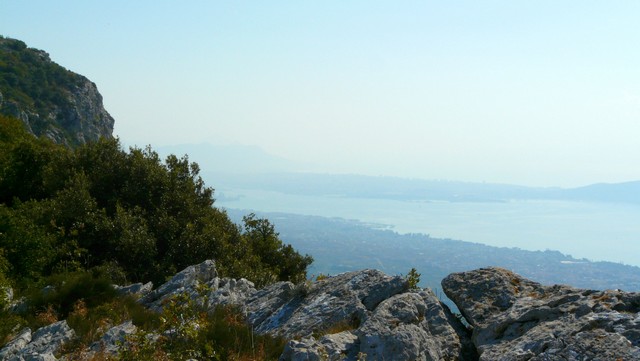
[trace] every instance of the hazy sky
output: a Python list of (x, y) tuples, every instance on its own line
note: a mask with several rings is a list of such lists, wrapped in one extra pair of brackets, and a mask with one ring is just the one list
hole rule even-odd
[(255, 145), (274, 155), (315, 164), (314, 170), (456, 180), (568, 186), (640, 179), (640, 1), (423, 1), (59, 1), (0, 1), (0, 33), (49, 52), (54, 61), (93, 80), (103, 95), (105, 105), (116, 120), (115, 134), (126, 144), (161, 145), (204, 142)]

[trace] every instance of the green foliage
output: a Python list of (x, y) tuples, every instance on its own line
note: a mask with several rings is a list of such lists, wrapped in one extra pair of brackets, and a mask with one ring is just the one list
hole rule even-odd
[(12, 209), (0, 204), (0, 248), (9, 264), (6, 275), (16, 283), (21, 283), (25, 280), (34, 280), (40, 278), (43, 274), (47, 274), (55, 253), (55, 235), (48, 233), (46, 227), (33, 221), (38, 217), (42, 208), (37, 202), (27, 202)]
[(285, 345), (285, 340), (265, 335), (255, 335), (239, 310), (228, 306), (219, 306), (212, 310), (206, 310), (201, 303), (196, 303), (185, 294), (174, 297), (164, 308), (161, 317), (161, 324), (157, 327), (143, 329), (128, 338), (127, 345), (119, 356), (119, 360), (151, 360), (168, 359), (177, 360), (196, 359), (219, 360), (277, 360)]
[(22, 317), (7, 310), (0, 310), (0, 320), (3, 320), (0, 323), (0, 347), (11, 340), (15, 335), (15, 333), (26, 325), (27, 325), (27, 321)]
[(267, 220), (250, 215), (245, 218), (242, 227), (232, 223), (224, 211), (214, 207), (213, 190), (206, 186), (199, 175), (199, 166), (184, 157), (170, 156), (163, 162), (151, 148), (122, 150), (118, 139), (103, 140), (71, 150), (30, 136), (16, 119), (0, 116), (3, 127), (0, 131), (0, 247), (10, 267), (4, 272), (15, 285), (24, 285), (55, 273), (65, 273), (99, 268), (116, 270), (119, 281), (151, 281), (158, 284), (177, 271), (206, 259), (216, 259), (224, 276), (248, 278), (260, 286), (282, 280), (297, 282), (304, 280), (312, 257), (299, 255), (291, 246), (282, 243), (274, 226)]
[(9, 263), (4, 255), (4, 250), (0, 248), (0, 311), (4, 310), (7, 307), (10, 300), (8, 299), (6, 291), (10, 288), (11, 285), (7, 276), (9, 268)]
[(253, 213), (243, 218), (244, 231), (239, 248), (243, 250), (245, 254), (236, 254), (236, 256), (249, 256), (255, 258), (254, 264), (260, 265), (260, 268), (254, 268), (254, 273), (261, 273), (254, 277), (258, 286), (266, 285), (278, 280), (290, 281), (294, 283), (298, 283), (306, 280), (306, 270), (313, 260), (310, 256), (303, 256), (298, 253), (289, 245), (284, 245), (279, 238), (278, 234), (275, 230), (275, 226), (266, 219), (257, 218)]
[(319, 273), (315, 278), (316, 281), (319, 281), (327, 279), (331, 276), (330, 275), (323, 273)]
[(70, 327), (74, 329), (77, 337), (71, 345), (67, 346), (67, 352), (72, 353), (76, 350), (80, 351), (85, 347), (98, 340), (108, 328), (122, 323), (128, 320), (132, 320), (134, 324), (140, 327), (156, 327), (160, 322), (159, 315), (146, 309), (138, 303), (133, 298), (126, 296), (119, 296), (110, 300), (91, 307), (82, 299), (77, 300), (73, 305), (73, 309), (66, 319)]
[(416, 268), (411, 268), (411, 269), (408, 274), (407, 273), (406, 279), (408, 286), (409, 289), (419, 289), (418, 285), (420, 281), (420, 278), (421, 274), (417, 272)]
[(67, 318), (74, 309), (78, 301), (82, 300), (86, 306), (92, 308), (111, 301), (117, 297), (117, 290), (116, 292), (108, 279), (100, 277), (90, 272), (77, 272), (79, 273), (60, 274), (46, 278), (45, 282), (48, 286), (44, 291), (40, 289), (33, 290), (29, 298), (29, 314), (36, 314), (45, 311), (53, 312), (58, 319), (62, 319)]
[(72, 329), (76, 332), (77, 337), (72, 344), (68, 345), (66, 351), (71, 353), (84, 347), (99, 339), (109, 327), (119, 324), (127, 320), (131, 320), (140, 327), (157, 327), (160, 323), (159, 315), (146, 309), (131, 297), (118, 294), (113, 288), (109, 279), (99, 271), (58, 274), (45, 279), (40, 283), (50, 285), (45, 288), (35, 287), (26, 293), (26, 308), (17, 314), (5, 310), (0, 312), (0, 341), (0, 345), (9, 340), (14, 333), (23, 327), (28, 326), (34, 329), (41, 327), (65, 318)]

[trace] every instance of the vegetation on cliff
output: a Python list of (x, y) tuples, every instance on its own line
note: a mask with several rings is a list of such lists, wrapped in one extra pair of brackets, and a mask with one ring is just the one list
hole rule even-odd
[(72, 147), (104, 137), (111, 138), (113, 129), (114, 120), (103, 107), (102, 98), (95, 85), (85, 77), (68, 70), (52, 61), (46, 51), (30, 48), (22, 41), (0, 36), (0, 113), (16, 117), (24, 121), (28, 131), (37, 136), (46, 136), (55, 142)]

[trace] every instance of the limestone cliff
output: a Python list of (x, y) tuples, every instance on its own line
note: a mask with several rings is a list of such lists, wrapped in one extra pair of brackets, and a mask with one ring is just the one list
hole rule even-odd
[(34, 135), (47, 137), (57, 143), (72, 147), (104, 137), (111, 138), (115, 121), (104, 108), (102, 98), (95, 84), (83, 76), (72, 72), (53, 62), (47, 53), (41, 50), (29, 48), (22, 41), (0, 37), (0, 113), (18, 118), (23, 121), (27, 129)]

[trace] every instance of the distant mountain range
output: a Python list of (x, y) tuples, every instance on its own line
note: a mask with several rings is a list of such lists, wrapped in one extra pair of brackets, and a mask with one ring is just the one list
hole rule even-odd
[(197, 162), (202, 170), (201, 174), (207, 183), (218, 188), (235, 189), (252, 189), (281, 192), (287, 194), (360, 198), (387, 199), (411, 201), (486, 202), (502, 202), (512, 200), (562, 200), (640, 204), (640, 181), (610, 184), (604, 183), (575, 188), (545, 187), (533, 187), (505, 184), (400, 178), (396, 177), (317, 173), (309, 172), (310, 166), (274, 156), (255, 146), (233, 145), (217, 145), (202, 143), (158, 147), (157, 151), (163, 156), (170, 154), (182, 155), (188, 154), (191, 161)]
[(311, 173), (269, 173), (251, 177), (227, 174), (214, 174), (217, 184), (228, 185), (235, 188), (259, 189), (299, 195), (336, 196), (359, 198), (388, 199), (410, 201), (488, 202), (502, 202), (510, 200), (563, 200), (597, 202), (627, 203), (640, 204), (640, 181), (614, 184), (598, 184), (577, 188), (540, 188), (500, 184), (413, 179), (356, 175), (317, 174)]

